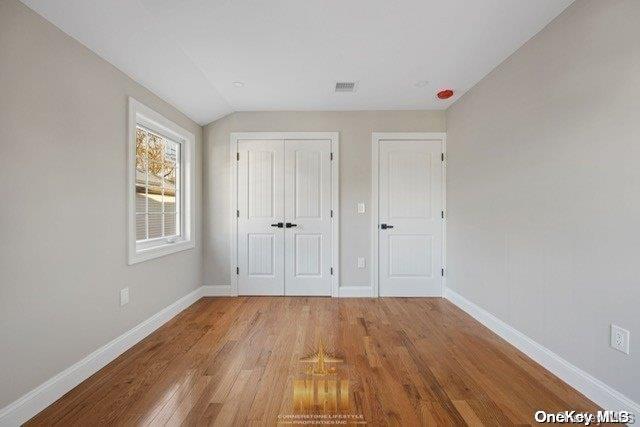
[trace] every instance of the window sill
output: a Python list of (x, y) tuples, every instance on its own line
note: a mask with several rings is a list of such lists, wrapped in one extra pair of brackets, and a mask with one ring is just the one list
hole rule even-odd
[(146, 248), (136, 249), (134, 253), (130, 253), (129, 256), (128, 264), (131, 265), (157, 258), (167, 255), (195, 248), (195, 243), (191, 240), (186, 241), (179, 241), (172, 243), (166, 243)]

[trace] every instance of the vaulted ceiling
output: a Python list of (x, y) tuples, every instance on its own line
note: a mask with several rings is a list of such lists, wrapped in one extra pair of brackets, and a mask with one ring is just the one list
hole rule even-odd
[[(137, 81), (169, 102), (200, 124), (206, 124), (233, 111), (262, 110), (362, 110), (385, 109), (445, 109), (567, 7), (573, 0), (210, 0), (22, 0), (25, 4)], [(357, 81), (355, 93), (334, 93), (336, 81)], [(440, 88), (453, 88), (457, 95), (446, 101), (437, 100), (435, 94)]]

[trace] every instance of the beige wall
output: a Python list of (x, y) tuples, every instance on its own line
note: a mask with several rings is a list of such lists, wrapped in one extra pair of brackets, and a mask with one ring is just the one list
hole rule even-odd
[[(127, 96), (133, 96), (195, 134), (197, 139), (197, 157), (201, 156), (201, 128), (180, 113), (15, 0), (0, 0), (0, 219), (0, 408), (9, 403), (199, 286), (202, 281), (202, 254), (198, 214), (196, 249), (127, 267), (126, 250), (126, 144)], [(119, 305), (119, 289), (129, 285), (131, 302), (122, 309)], [(200, 201), (201, 171), (197, 161), (197, 194)]]
[[(640, 355), (637, 336), (640, 332), (640, 271), (637, 266), (640, 249), (640, 1), (596, 1), (577, 1), (447, 111), (448, 151), (448, 286), (585, 371), (635, 400), (640, 402)], [(631, 356), (609, 349), (609, 326), (611, 322), (631, 330)]]
[[(370, 265), (371, 133), (376, 132), (441, 132), (445, 130), (444, 111), (350, 111), (346, 112), (243, 112), (231, 114), (205, 127), (204, 133), (205, 149), (205, 167), (204, 252), (205, 285), (230, 285), (229, 249), (230, 241), (229, 231), (230, 223), (229, 141), (231, 132), (270, 131), (338, 131), (340, 135), (340, 240), (341, 286), (370, 286)], [(357, 256), (366, 257), (367, 269), (357, 269)], [(366, 214), (357, 214), (357, 202), (365, 202)]]

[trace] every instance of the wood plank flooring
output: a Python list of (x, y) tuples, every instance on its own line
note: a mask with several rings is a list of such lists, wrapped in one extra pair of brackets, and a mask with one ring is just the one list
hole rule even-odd
[[(289, 297), (240, 297), (236, 298), (203, 298), (33, 418), (26, 425), (271, 425), (290, 423), (305, 412), (295, 409), (293, 399), (293, 381), (305, 372), (299, 359), (315, 352), (321, 340), (329, 353), (344, 360), (339, 369), (350, 379), (349, 409), (337, 411), (351, 424), (364, 422), (368, 425), (497, 425), (533, 424), (533, 412), (542, 409), (550, 411), (572, 410), (595, 411), (597, 406), (565, 384), (446, 300), (437, 298), (340, 299)], [(327, 412), (318, 409), (313, 414)]]

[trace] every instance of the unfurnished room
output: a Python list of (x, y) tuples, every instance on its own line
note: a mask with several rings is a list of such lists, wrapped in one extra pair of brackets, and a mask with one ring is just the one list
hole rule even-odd
[(397, 426), (634, 425), (640, 417), (640, 330), (640, 0), (0, 0), (0, 426), (271, 426), (300, 425)]

